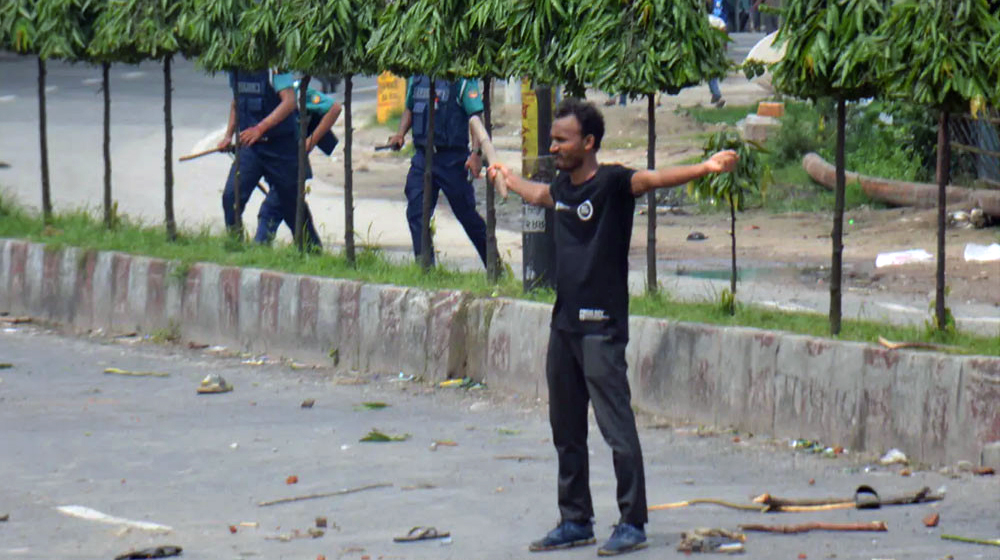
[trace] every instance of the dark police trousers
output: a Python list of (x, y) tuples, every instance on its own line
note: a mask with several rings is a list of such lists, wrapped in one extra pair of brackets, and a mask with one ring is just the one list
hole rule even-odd
[[(465, 148), (435, 148), (432, 173), (431, 217), (437, 202), (439, 191), (443, 191), (455, 216), (461, 224), (480, 256), (483, 263), (486, 264), (486, 228), (484, 220), (477, 212), (473, 187), (467, 179), (467, 171), (464, 167), (470, 152)], [(424, 150), (418, 148), (413, 156), (404, 189), (407, 200), (407, 218), (410, 228), (414, 254), (419, 257), (421, 248), (421, 222), (422, 214), (425, 160)], [(432, 247), (432, 262), (434, 260)]]
[[(284, 220), (294, 230), (297, 190), (297, 157), (273, 154), (268, 150), (261, 150), (256, 145), (240, 149), (240, 214), (252, 195), (258, 182), (262, 177), (266, 179), (270, 190), (258, 213), (258, 226), (254, 240), (258, 243), (267, 243), (271, 241), (280, 223)], [(233, 227), (235, 223), (234, 203), (235, 199), (235, 162), (231, 167), (222, 198), (226, 227)], [(308, 204), (304, 209), (304, 230), (307, 242), (321, 247), (320, 238), (314, 226)]]
[(600, 431), (612, 450), (614, 469), (617, 481), (617, 499), (620, 511), (620, 521), (641, 527), (647, 522), (647, 508), (642, 455), (630, 399), (625, 352), (626, 342), (613, 340), (607, 335), (587, 335), (551, 328), (546, 369), (549, 396), (549, 412), (554, 444), (558, 455), (558, 503), (562, 520), (587, 524), (594, 516), (589, 484), (589, 458), (587, 445), (588, 425), (588, 400), (592, 402)]

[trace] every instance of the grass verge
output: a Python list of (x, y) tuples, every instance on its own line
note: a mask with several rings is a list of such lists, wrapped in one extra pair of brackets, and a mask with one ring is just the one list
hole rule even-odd
[[(438, 265), (426, 274), (416, 264), (392, 262), (378, 247), (359, 245), (356, 267), (349, 265), (342, 253), (300, 254), (292, 246), (279, 244), (272, 248), (235, 241), (224, 235), (213, 235), (207, 228), (181, 231), (179, 241), (168, 243), (163, 228), (123, 217), (115, 230), (106, 230), (101, 222), (84, 209), (57, 214), (47, 227), (38, 216), (16, 205), (8, 198), (0, 196), (0, 238), (21, 238), (54, 246), (72, 246), (88, 249), (117, 251), (179, 261), (183, 270), (193, 262), (209, 262), (230, 266), (252, 267), (300, 274), (351, 279), (367, 282), (411, 286), (427, 289), (458, 289), (483, 297), (508, 297), (550, 303), (555, 299), (552, 290), (539, 290), (525, 294), (520, 283), (508, 272), (496, 286), (488, 284), (483, 273), (462, 272)], [(631, 313), (698, 323), (751, 327), (818, 336), (828, 336), (828, 321), (824, 315), (787, 312), (740, 304), (734, 317), (726, 313), (714, 302), (698, 303), (676, 302), (661, 293), (631, 297)], [(891, 326), (879, 323), (845, 320), (839, 339), (876, 342), (880, 335), (892, 340), (921, 341), (954, 346), (964, 354), (1000, 355), (1000, 336), (989, 338), (962, 333), (940, 333), (926, 329)]]

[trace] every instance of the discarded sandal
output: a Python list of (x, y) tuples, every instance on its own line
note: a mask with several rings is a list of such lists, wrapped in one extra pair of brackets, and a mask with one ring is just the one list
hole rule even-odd
[(409, 542), (445, 538), (450, 536), (450, 532), (443, 532), (439, 533), (434, 527), (415, 526), (406, 535), (394, 537), (394, 542)]
[(178, 546), (167, 545), (135, 551), (131, 551), (115, 557), (115, 560), (148, 559), (149, 558), (163, 558), (181, 555), (182, 548)]
[(221, 375), (215, 374), (208, 374), (201, 382), (197, 390), (197, 393), (202, 394), (225, 393), (233, 390), (233, 386), (224, 379)]

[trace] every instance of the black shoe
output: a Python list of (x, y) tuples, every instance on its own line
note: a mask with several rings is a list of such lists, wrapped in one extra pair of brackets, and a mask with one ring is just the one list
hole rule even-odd
[(535, 552), (569, 548), (579, 546), (594, 544), (595, 540), (592, 523), (580, 523), (569, 521), (562, 521), (557, 527), (552, 530), (543, 538), (530, 544), (529, 551)]
[(598, 553), (599, 556), (611, 556), (625, 553), (641, 549), (647, 547), (646, 536), (643, 529), (627, 523), (621, 523), (615, 526), (612, 534), (608, 541), (599, 548)]

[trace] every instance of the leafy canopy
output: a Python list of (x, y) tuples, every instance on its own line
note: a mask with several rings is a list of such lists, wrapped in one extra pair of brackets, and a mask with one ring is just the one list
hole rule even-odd
[(887, 89), (893, 94), (909, 99), (918, 104), (952, 112), (962, 112), (971, 104), (974, 113), (987, 104), (998, 105), (1000, 100), (1000, 41), (1000, 19), (997, 2), (985, 0), (903, 0), (894, 4), (882, 31), (884, 51), (890, 59), (884, 77)]
[(877, 31), (888, 15), (883, 0), (801, 0), (788, 3), (782, 11), (783, 21), (774, 44), (786, 43), (785, 57), (775, 65), (773, 83), (777, 90), (797, 97), (811, 99), (830, 97), (841, 99), (860, 99), (874, 96), (878, 88), (879, 71), (884, 65), (883, 53), (877, 49)]
[(189, 42), (185, 41), (181, 33), (184, 2), (169, 0), (111, 0), (106, 2), (95, 25), (95, 34), (89, 50), (92, 56), (126, 62), (136, 62), (146, 59), (159, 59), (176, 54), (191, 54), (193, 50)]
[(291, 69), (313, 74), (375, 74), (378, 70), (375, 58), (368, 50), (367, 45), (375, 29), (377, 14), (382, 2), (373, 0), (285, 0), (280, 3), (289, 7), (278, 18), (281, 27), (278, 40), (283, 47)]
[[(600, 70), (596, 78), (596, 84), (601, 90), (635, 96), (663, 91), (674, 93), (685, 87), (698, 84), (709, 78), (723, 78), (730, 66), (724, 50), (728, 39), (725, 32), (710, 27), (703, 0), (630, 0), (624, 8), (619, 3), (606, 6), (611, 12), (583, 23), (584, 27), (594, 27), (594, 34), (604, 35), (595, 43), (601, 47), (595, 55)], [(582, 34), (588, 37), (593, 35), (588, 31)]]
[(761, 160), (760, 154), (763, 150), (755, 143), (743, 140), (735, 129), (727, 129), (718, 132), (708, 139), (704, 147), (704, 153), (706, 157), (723, 150), (735, 150), (740, 158), (733, 172), (707, 175), (688, 184), (688, 193), (702, 200), (733, 202), (736, 211), (744, 209), (746, 195), (759, 193), (763, 194), (771, 181), (771, 172)]
[(392, 0), (378, 14), (376, 26), (368, 42), (368, 48), (380, 67), (402, 76), (422, 74), (450, 80), (461, 77), (460, 62), (466, 53), (460, 52), (458, 38), (469, 35), (469, 23), (463, 18), (468, 0)]

